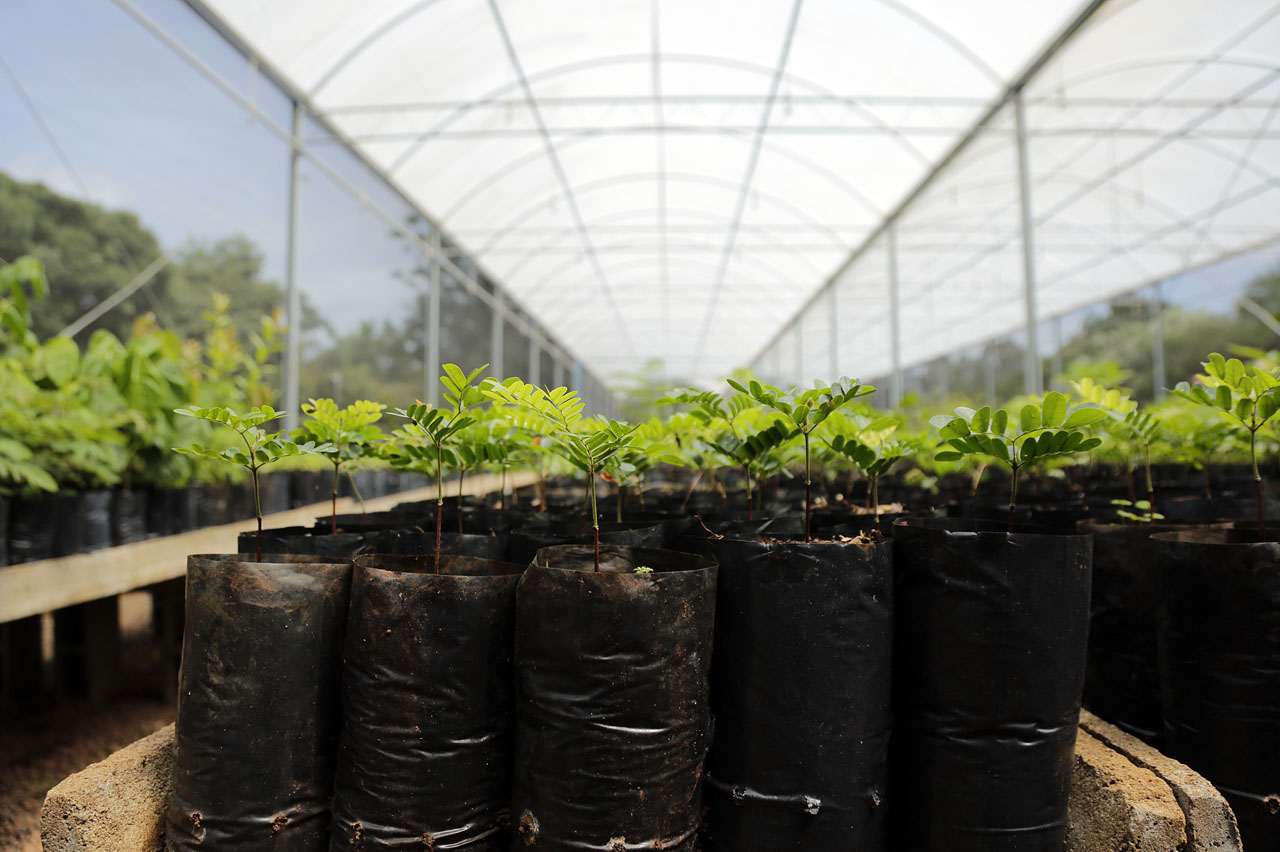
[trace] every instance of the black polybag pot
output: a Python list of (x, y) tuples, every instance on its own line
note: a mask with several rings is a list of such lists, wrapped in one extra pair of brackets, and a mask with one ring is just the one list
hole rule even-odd
[(213, 849), (230, 852), (322, 852), (329, 848), (331, 798), (340, 723), (341, 650), (349, 599), (352, 563), (328, 561), (328, 557), (267, 556), (262, 563), (231, 556), (191, 556), (188, 560), (185, 625), (180, 678), (174, 773), (166, 829), (166, 850), (178, 852)]
[(54, 530), (51, 556), (60, 557), (72, 555), (84, 552), (86, 548), (86, 523), (84, 499), (86, 495), (78, 494), (59, 493), (50, 498), (52, 513), (43, 519), (43, 523), (51, 525)]
[(1280, 849), (1280, 542), (1259, 542), (1253, 532), (1212, 530), (1160, 534), (1152, 538), (1160, 571), (1158, 631), (1164, 751), (1205, 776), (1223, 793), (1237, 818), (1245, 850)]
[[(701, 782), (709, 729), (708, 683), (715, 601), (716, 566), (705, 558), (655, 549), (602, 547), (600, 572), (593, 572), (592, 547), (571, 545), (543, 548), (520, 580), (517, 598), (516, 651), (517, 685), (517, 739), (512, 811), (517, 834), (512, 847), (563, 852), (657, 849), (693, 852), (699, 823)], [(635, 574), (635, 567), (650, 567), (653, 573)]]
[(142, 540), (147, 538), (149, 509), (146, 490), (129, 489), (114, 492), (111, 503), (110, 518), (111, 543), (116, 546)]
[(1065, 841), (1068, 798), (1085, 665), (1090, 589), (1091, 536), (1008, 532), (1006, 524), (941, 520), (903, 520), (895, 534), (894, 730), (890, 760), (894, 852), (1061, 852)]
[(1161, 569), (1151, 539), (1152, 534), (1188, 529), (1170, 524), (1107, 524), (1084, 522), (1078, 529), (1094, 536), (1090, 623), (1083, 705), (1094, 714), (1149, 743), (1156, 744), (1160, 738), (1161, 720), (1157, 666), (1157, 639), (1158, 576)]
[(887, 762), (891, 723), (893, 615), (892, 543), (768, 542), (706, 538), (702, 552), (719, 563), (711, 700), (715, 727), (705, 788), (705, 852), (808, 852), (812, 850), (888, 850)]
[(514, 737), (513, 663), (516, 587), (523, 567), (468, 557), (443, 557), (439, 573), (432, 572), (432, 556), (373, 556), (357, 558), (344, 658), (344, 721), (334, 799), (334, 850), (417, 849), (507, 850), (510, 843), (510, 800)]
[(103, 549), (112, 546), (112, 527), (111, 520), (112, 492), (104, 490), (87, 491), (80, 495), (78, 521), (82, 528), (81, 539), (81, 552), (89, 552)]
[(11, 564), (16, 564), (46, 559), (52, 557), (57, 527), (56, 520), (56, 503), (52, 497), (20, 497), (11, 502), (9, 518), (9, 559)]

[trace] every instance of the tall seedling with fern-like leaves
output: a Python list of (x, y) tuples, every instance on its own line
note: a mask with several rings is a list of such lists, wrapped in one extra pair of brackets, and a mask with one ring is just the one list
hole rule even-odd
[(440, 377), (445, 393), (446, 408), (434, 408), (430, 404), (419, 402), (404, 409), (396, 409), (393, 413), (410, 421), (402, 437), (408, 438), (398, 450), (411, 456), (421, 453), (424, 447), (415, 441), (425, 442), (434, 453), (437, 487), (434, 559), (438, 569), (441, 554), (444, 490), (443, 480), (446, 463), (455, 466), (457, 460), (452, 446), (461, 432), (477, 421), (466, 411), (481, 403), (485, 398), (474, 381), (488, 368), (487, 364), (465, 374), (456, 364), (445, 364), (442, 369), (446, 375)]
[(318, 444), (312, 441), (299, 443), (285, 438), (283, 431), (270, 433), (261, 428), (262, 424), (275, 420), (278, 416), (277, 412), (267, 404), (252, 409), (245, 414), (239, 414), (232, 409), (220, 407), (192, 407), (174, 410), (177, 414), (225, 426), (237, 434), (243, 445), (243, 450), (237, 445), (220, 451), (208, 448), (198, 442), (185, 447), (174, 448), (176, 452), (241, 466), (249, 472), (252, 484), (257, 528), (256, 557), (259, 562), (262, 558), (262, 524), (263, 518), (260, 495), (260, 473), (263, 468), (284, 458), (315, 454), (328, 455), (336, 450), (331, 444)]
[(375, 442), (383, 436), (376, 424), (386, 406), (367, 400), (359, 400), (341, 409), (332, 398), (310, 399), (301, 409), (310, 419), (292, 434), (296, 441), (311, 439), (319, 443), (332, 445), (335, 449), (327, 456), (333, 467), (331, 498), (331, 533), (337, 533), (337, 504), (340, 476), (344, 469), (350, 474), (350, 467), (371, 454)]
[(1203, 365), (1206, 373), (1198, 377), (1198, 383), (1179, 382), (1173, 391), (1175, 395), (1201, 406), (1215, 409), (1248, 432), (1250, 457), (1256, 492), (1259, 537), (1262, 541), (1267, 539), (1262, 481), (1257, 462), (1256, 436), (1258, 431), (1280, 411), (1280, 375), (1246, 364), (1236, 358), (1227, 359), (1219, 353), (1212, 353)]
[(1050, 391), (1039, 403), (1027, 403), (1021, 408), (1017, 421), (1013, 421), (1007, 410), (987, 407), (977, 410), (964, 407), (957, 408), (954, 415), (939, 415), (930, 419), (950, 448), (936, 454), (938, 461), (956, 461), (966, 456), (983, 455), (1007, 466), (1011, 473), (1009, 531), (1013, 533), (1019, 473), (1027, 467), (1091, 450), (1101, 444), (1101, 440), (1087, 435), (1082, 429), (1108, 417), (1104, 410), (1090, 403), (1071, 408), (1064, 394)]
[(552, 443), (552, 448), (587, 476), (588, 501), (592, 518), (594, 569), (597, 573), (600, 568), (599, 517), (597, 504), (596, 481), (605, 464), (630, 446), (635, 428), (619, 421), (609, 420), (586, 435), (577, 427), (582, 418), (583, 403), (576, 392), (567, 388), (543, 389), (513, 377), (501, 382), (491, 379), (484, 386), (485, 395), (503, 404), (517, 407), (537, 416)]
[[(1116, 389), (1107, 389), (1086, 378), (1073, 383), (1081, 398), (1087, 402), (1095, 403), (1106, 411), (1110, 419), (1106, 424), (1107, 431), (1118, 439), (1128, 444), (1131, 450), (1141, 449), (1146, 491), (1146, 514), (1140, 517), (1148, 523), (1154, 523), (1157, 519), (1155, 509), (1155, 490), (1152, 472), (1151, 451), (1152, 445), (1162, 437), (1162, 424), (1153, 413), (1141, 410), (1136, 402), (1129, 397), (1127, 393)], [(1132, 463), (1129, 463), (1130, 502), (1138, 509), (1142, 509), (1133, 493)]]
[(859, 384), (857, 380), (843, 377), (831, 385), (816, 381), (814, 388), (806, 390), (794, 388), (787, 394), (776, 387), (751, 380), (746, 386), (732, 379), (725, 380), (729, 386), (764, 406), (782, 414), (785, 420), (803, 437), (805, 481), (805, 513), (804, 532), (806, 541), (812, 541), (811, 528), (812, 498), (811, 493), (811, 435), (830, 415), (855, 399), (873, 393), (876, 388)]

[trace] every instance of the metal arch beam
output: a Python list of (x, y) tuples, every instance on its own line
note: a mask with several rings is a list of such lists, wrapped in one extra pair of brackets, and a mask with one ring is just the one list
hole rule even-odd
[[(765, 140), (761, 143), (772, 153), (776, 153), (813, 171), (843, 190), (862, 206), (879, 219), (885, 212), (850, 182), (837, 173), (815, 161), (777, 143)], [(522, 155), (493, 171), (461, 193), (458, 201), (440, 215), (442, 219), (450, 220), (478, 197), (480, 193), (523, 168), (540, 160), (541, 152), (534, 151)], [(560, 150), (600, 137), (600, 132), (593, 130), (585, 130), (576, 132), (560, 143)], [(748, 141), (742, 131), (722, 128), (708, 128), (708, 133), (716, 133), (737, 141)], [(658, 135), (664, 132), (661, 128)]]
[[(826, 87), (799, 75), (784, 73), (783, 79), (788, 83), (837, 98), (850, 109), (885, 130), (906, 152), (923, 165), (930, 165), (930, 158), (891, 124), (883, 120), (853, 99), (843, 98)], [(475, 105), (491, 103), (519, 86), (516, 80), (493, 89), (440, 119), (388, 167), (388, 173), (393, 174), (425, 144), (438, 131), (453, 124)], [(541, 70), (526, 77), (531, 83), (558, 76), (615, 64), (648, 63), (652, 61), (651, 53), (622, 54), (577, 61)], [(662, 56), (663, 62), (685, 62), (772, 75), (776, 72), (776, 68), (746, 61), (695, 53), (669, 53)]]
[(1005, 79), (975, 52), (957, 37), (924, 15), (896, 0), (879, 0), (880, 3), (892, 9), (928, 31), (955, 51), (997, 86), (1005, 85)]
[(599, 278), (599, 285), (617, 319), (623, 342), (628, 349), (634, 351), (625, 318), (617, 306), (607, 278), (595, 254), (594, 246), (578, 205), (574, 190), (559, 158), (554, 141), (548, 133), (530, 83), (524, 71), (502, 14), (495, 0), (488, 0), (488, 5), (508, 55), (509, 60), (527, 100), (528, 106), (541, 133), (547, 156), (560, 183), (562, 193), (580, 232), (585, 251)]
[(308, 92), (308, 96), (313, 99), (329, 84), (336, 75), (375, 43), (405, 21), (416, 16), (436, 4), (440, 0), (418, 0), (420, 1), (389, 17), (352, 46), (330, 65)]
[[(1064, 88), (1091, 82), (1110, 76), (1135, 70), (1145, 70), (1173, 65), (1182, 66), (1204, 65), (1205, 59), (1203, 54), (1185, 54), (1114, 63), (1081, 71), (1074, 75), (1066, 77), (1058, 82)], [(1215, 58), (1213, 64), (1222, 66), (1248, 68), (1265, 71), (1275, 70), (1275, 63), (1256, 60), (1229, 58)], [(1157, 96), (1134, 103), (1131, 107), (1145, 109), (1163, 104), (1161, 98)], [(1034, 104), (1052, 102), (1052, 96), (1040, 99), (1032, 98), (1029, 102)], [(1213, 104), (1199, 104), (1203, 109)], [(1069, 97), (1065, 102), (1071, 104)]]
[[(996, 101), (986, 115), (976, 123), (972, 131), (943, 159), (899, 205), (889, 218), (897, 219), (930, 187), (950, 162), (958, 157), (1017, 93), (1030, 84), (1035, 76), (1106, 0), (1092, 0), (1076, 18), (1031, 64), (1007, 90), (1004, 97)], [(1154, 100), (1182, 84), (1199, 70), (1217, 61), (1232, 46), (1280, 11), (1280, 6), (1273, 8), (1259, 19), (1251, 22), (1208, 54), (1197, 57), (1190, 72), (1177, 76), (1154, 96)], [(1227, 102), (1245, 100), (1260, 87), (1256, 84), (1246, 87), (1226, 102), (1219, 100), (1216, 105), (1126, 161), (1122, 168), (1126, 168), (1186, 133), (1223, 109)], [(853, 264), (877, 236), (878, 232), (869, 236), (867, 240), (831, 278), (827, 286)], [(1080, 197), (1079, 192), (1036, 218), (1043, 221), (1051, 218)], [(1066, 168), (1092, 146), (1086, 144), (1074, 153), (1074, 158), (1061, 161), (1060, 168)], [(1118, 171), (1114, 168), (1106, 173), (1097, 185), (1104, 183)], [(1273, 66), (1265, 66), (1270, 79), (1277, 73)], [(1123, 121), (1131, 120), (1135, 113), (1131, 112)]]
[[(1144, 161), (1152, 154), (1170, 144), (1198, 125), (1212, 118), (1228, 107), (1231, 102), (1268, 86), (1280, 78), (1280, 69), (1274, 69), (1264, 77), (1246, 86), (1235, 95), (1219, 100), (1217, 107), (1206, 111), (1186, 122), (1177, 130), (1147, 146), (1142, 150), (1087, 181), (1081, 188), (1059, 201), (1037, 217), (1037, 224), (1048, 221), (1066, 210), (1077, 201), (1106, 184), (1110, 180), (1135, 165)], [(988, 247), (978, 253), (977, 260), (1007, 246), (1012, 240), (1008, 240)], [(1062, 167), (1039, 178), (1036, 183), (1043, 184), (1053, 179), (1064, 170), (1069, 163), (1063, 163)]]
[[(888, 215), (878, 228), (871, 232), (840, 266), (834, 270), (823, 286), (817, 289), (808, 301), (799, 308), (797, 313), (804, 311), (819, 298), (826, 287), (833, 286), (850, 267), (873, 246), (891, 224), (902, 216), (920, 196), (933, 186), (939, 175), (961, 156), (979, 135), (993, 122), (1017, 91), (1025, 87), (1034, 77), (1080, 29), (1084, 27), (1106, 0), (1086, 0), (1083, 6), (1055, 37), (1048, 42), (1005, 89), (1002, 95), (995, 98), (985, 112), (977, 118), (970, 130), (951, 147), (946, 154), (934, 162), (926, 173)], [(776, 334), (762, 344), (760, 352), (766, 351), (778, 340)]]
[(781, 48), (754, 140), (741, 181), (741, 185), (719, 270), (712, 290), (710, 303), (705, 313), (703, 325), (695, 350), (693, 373), (697, 373), (728, 268), (733, 256), (738, 231), (745, 213), (764, 140), (772, 115), (773, 108), (789, 58), (804, 0), (794, 0)]
[[(708, 221), (717, 221), (713, 214), (690, 208), (679, 208), (672, 210), (649, 208), (637, 208), (633, 210), (623, 211), (593, 221), (591, 228), (596, 229), (602, 223), (621, 220), (649, 213), (659, 214), (670, 213), (691, 218), (705, 217)], [(541, 253), (560, 243), (566, 238), (572, 235), (572, 229), (564, 228), (529, 249), (504, 270), (504, 277), (514, 276)], [(816, 270), (821, 274), (822, 270), (806, 256), (802, 250), (792, 242), (775, 236), (767, 231), (762, 231), (766, 238), (767, 243), (798, 254)], [(660, 245), (659, 249), (665, 253), (666, 249)], [(725, 222), (726, 230), (729, 223)]]
[[(548, 194), (506, 221), (475, 253), (480, 256), (499, 243), (518, 226), (543, 210), (555, 195)], [(825, 233), (834, 245), (842, 248), (847, 244), (835, 232), (824, 226), (820, 220), (772, 193), (756, 190), (755, 194), (761, 199), (790, 214), (800, 221), (813, 225), (818, 230)], [(651, 182), (654, 176), (652, 172), (629, 172), (596, 180), (579, 186), (577, 192), (579, 196), (601, 189), (637, 182)], [(700, 183), (721, 188), (728, 187), (736, 190), (738, 185), (729, 180), (694, 173), (668, 172), (666, 176), (669, 181)]]
[[(764, 273), (775, 277), (775, 281), (747, 281), (761, 289), (772, 288), (780, 282), (793, 287), (798, 286), (795, 281), (783, 274), (771, 264), (754, 257), (750, 261), (763, 268)], [(523, 298), (530, 298), (531, 294), (540, 293), (543, 286), (560, 274), (570, 269), (578, 262), (578, 258), (570, 258), (551, 270), (521, 294)], [(713, 269), (718, 267), (707, 261), (682, 258), (680, 262), (683, 266)], [(558, 287), (549, 292), (557, 293), (565, 289), (577, 290), (582, 282), (577, 278), (570, 285)], [(645, 261), (634, 261), (628, 264), (630, 269), (645, 268)]]

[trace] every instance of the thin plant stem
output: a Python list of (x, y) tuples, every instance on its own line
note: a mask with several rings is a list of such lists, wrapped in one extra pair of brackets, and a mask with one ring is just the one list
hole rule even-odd
[(438, 574), (441, 551), (443, 508), (443, 479), (442, 448), (440, 444), (436, 442), (437, 456), (437, 494), (434, 559), (434, 569)]
[(809, 431), (803, 432), (805, 452), (805, 542), (812, 542), (811, 527), (811, 464)]
[(598, 513), (596, 489), (596, 470), (594, 465), (589, 465), (589, 498), (592, 518), (593, 538), (594, 571), (598, 573), (600, 569), (600, 553), (599, 530)]
[(1015, 464), (1011, 466), (1011, 495), (1009, 513), (1009, 521), (1008, 530), (1011, 535), (1014, 531), (1015, 521), (1016, 502), (1018, 489), (1018, 472), (1019, 466)]
[(458, 533), (461, 534), (464, 532), (462, 507), (463, 501), (463, 489), (465, 474), (465, 467), (459, 470), (457, 502), (457, 507), (456, 505)]
[(337, 534), (337, 529), (336, 520), (337, 510), (336, 506), (339, 488), (340, 462), (334, 464), (334, 469), (331, 492), (331, 534)]
[(364, 500), (352, 473), (349, 467), (346, 471), (348, 480), (352, 488), (353, 493), (361, 508), (362, 516), (367, 517), (367, 508)]
[(870, 493), (873, 506), (874, 521), (878, 528), (880, 520), (880, 505), (878, 497), (878, 476), (870, 476)]
[(1144, 445), (1145, 453), (1145, 470), (1148, 508), (1147, 512), (1149, 524), (1154, 524), (1156, 511), (1155, 500), (1155, 495), (1151, 465), (1150, 443)]
[(1256, 448), (1256, 433), (1261, 424), (1250, 428), (1250, 449), (1251, 463), (1255, 484), (1258, 518), (1259, 541), (1267, 541), (1267, 536), (1263, 495), (1262, 480), (1257, 463)]
[(260, 498), (258, 467), (255, 465), (250, 468), (254, 498), (255, 512), (257, 529), (256, 546), (256, 561), (261, 562), (262, 558), (263, 528), (263, 516)]
[(747, 517), (748, 521), (752, 521), (752, 484), (749, 464), (744, 466), (744, 475), (746, 482), (746, 495)]

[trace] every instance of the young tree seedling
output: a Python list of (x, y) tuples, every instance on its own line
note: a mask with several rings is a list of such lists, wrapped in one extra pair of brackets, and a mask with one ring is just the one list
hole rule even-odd
[(1271, 372), (1247, 365), (1237, 358), (1226, 359), (1219, 353), (1210, 353), (1208, 361), (1202, 362), (1206, 373), (1198, 376), (1196, 385), (1185, 382), (1178, 383), (1173, 391), (1175, 395), (1201, 406), (1215, 409), (1248, 432), (1250, 460), (1255, 483), (1260, 541), (1267, 538), (1262, 481), (1257, 462), (1256, 440), (1258, 431), (1272, 419), (1280, 408), (1277, 390), (1280, 386), (1280, 377)]
[(434, 408), (428, 403), (418, 402), (405, 409), (396, 409), (393, 414), (410, 420), (409, 425), (397, 432), (398, 445), (389, 450), (394, 465), (398, 458), (402, 467), (423, 461), (424, 451), (434, 451), (437, 492), (435, 531), (434, 564), (439, 567), (441, 557), (444, 490), (443, 479), (446, 464), (456, 465), (457, 461), (453, 445), (458, 434), (476, 421), (466, 410), (483, 401), (483, 397), (474, 382), (489, 365), (483, 365), (466, 375), (456, 364), (443, 364), (444, 376), (440, 377), (445, 393), (446, 408)]
[(578, 425), (582, 418), (583, 403), (576, 392), (564, 387), (546, 390), (513, 377), (501, 382), (490, 378), (484, 386), (484, 393), (498, 402), (519, 408), (538, 416), (542, 422), (542, 427), (553, 442), (553, 450), (587, 475), (589, 501), (593, 531), (594, 571), (600, 571), (599, 521), (595, 480), (606, 463), (630, 446), (635, 428), (615, 420), (604, 421), (603, 426), (585, 435)]
[(1122, 390), (1105, 388), (1088, 378), (1072, 383), (1083, 401), (1096, 404), (1107, 412), (1110, 419), (1106, 424), (1107, 431), (1129, 445), (1130, 451), (1127, 455), (1131, 458), (1135, 449), (1141, 449), (1146, 490), (1146, 501), (1138, 501), (1133, 493), (1132, 480), (1133, 463), (1129, 461), (1130, 500), (1125, 504), (1142, 509), (1138, 504), (1146, 502), (1145, 515), (1148, 523), (1154, 523), (1158, 516), (1152, 509), (1155, 505), (1155, 492), (1151, 461), (1151, 449), (1153, 444), (1163, 437), (1163, 425), (1153, 413), (1144, 411)]
[(1014, 526), (1019, 472), (1027, 467), (1090, 450), (1102, 444), (1100, 439), (1088, 436), (1081, 429), (1107, 418), (1106, 412), (1092, 403), (1070, 407), (1065, 396), (1058, 392), (1049, 392), (1040, 403), (1027, 403), (1020, 410), (1018, 419), (1015, 423), (1007, 410), (984, 407), (976, 411), (966, 407), (957, 408), (954, 415), (938, 415), (930, 419), (950, 448), (936, 454), (937, 461), (955, 461), (967, 456), (987, 456), (1009, 467), (1011, 474), (1009, 531), (1013, 532)]
[(332, 398), (310, 399), (301, 410), (311, 418), (293, 433), (295, 440), (310, 439), (332, 445), (335, 450), (327, 456), (333, 467), (331, 498), (331, 533), (337, 533), (337, 504), (341, 471), (346, 469), (349, 476), (351, 466), (372, 454), (374, 443), (382, 437), (382, 431), (374, 424), (380, 419), (385, 406), (368, 400), (359, 400), (341, 409)]
[(746, 462), (740, 453), (726, 453), (720, 445), (738, 447), (744, 445), (746, 438), (742, 433), (737, 421), (743, 413), (756, 407), (754, 402), (747, 394), (739, 393), (726, 397), (714, 391), (706, 391), (693, 388), (675, 389), (656, 401), (656, 405), (673, 405), (680, 404), (689, 406), (688, 415), (709, 431), (716, 429), (716, 424), (721, 424), (728, 429), (728, 436), (720, 435), (710, 442), (717, 450), (743, 469), (746, 482), (746, 499), (749, 516), (751, 511), (752, 495), (752, 478)]
[(231, 409), (222, 407), (191, 407), (174, 410), (177, 414), (208, 422), (222, 424), (236, 433), (244, 446), (243, 450), (235, 446), (220, 451), (207, 448), (200, 443), (174, 448), (176, 452), (234, 464), (249, 470), (252, 483), (257, 530), (256, 557), (259, 562), (262, 558), (262, 527), (263, 517), (260, 495), (260, 471), (265, 467), (284, 458), (315, 454), (327, 455), (336, 451), (331, 444), (308, 441), (300, 443), (283, 437), (283, 431), (270, 433), (260, 428), (262, 424), (275, 420), (279, 415), (270, 405), (261, 405), (241, 415)]
[(723, 432), (710, 443), (712, 447), (742, 469), (746, 480), (747, 517), (750, 521), (753, 517), (752, 484), (754, 479), (762, 478), (780, 469), (782, 464), (778, 451), (799, 434), (797, 430), (791, 429), (782, 421), (777, 420), (755, 432), (749, 432), (744, 428)]
[(878, 494), (878, 480), (904, 457), (910, 454), (913, 449), (909, 444), (901, 442), (866, 443), (855, 438), (849, 438), (843, 435), (838, 435), (827, 442), (828, 447), (835, 453), (849, 460), (868, 477), (870, 496), (875, 522), (878, 526), (880, 518), (880, 504)]
[(793, 388), (788, 394), (771, 385), (766, 385), (754, 380), (744, 385), (732, 379), (726, 379), (729, 386), (764, 406), (780, 413), (803, 438), (805, 478), (805, 541), (812, 541), (811, 528), (812, 497), (811, 492), (811, 435), (830, 415), (854, 399), (874, 393), (875, 387), (860, 385), (857, 381), (843, 377), (831, 385), (816, 381), (814, 388), (806, 390)]

